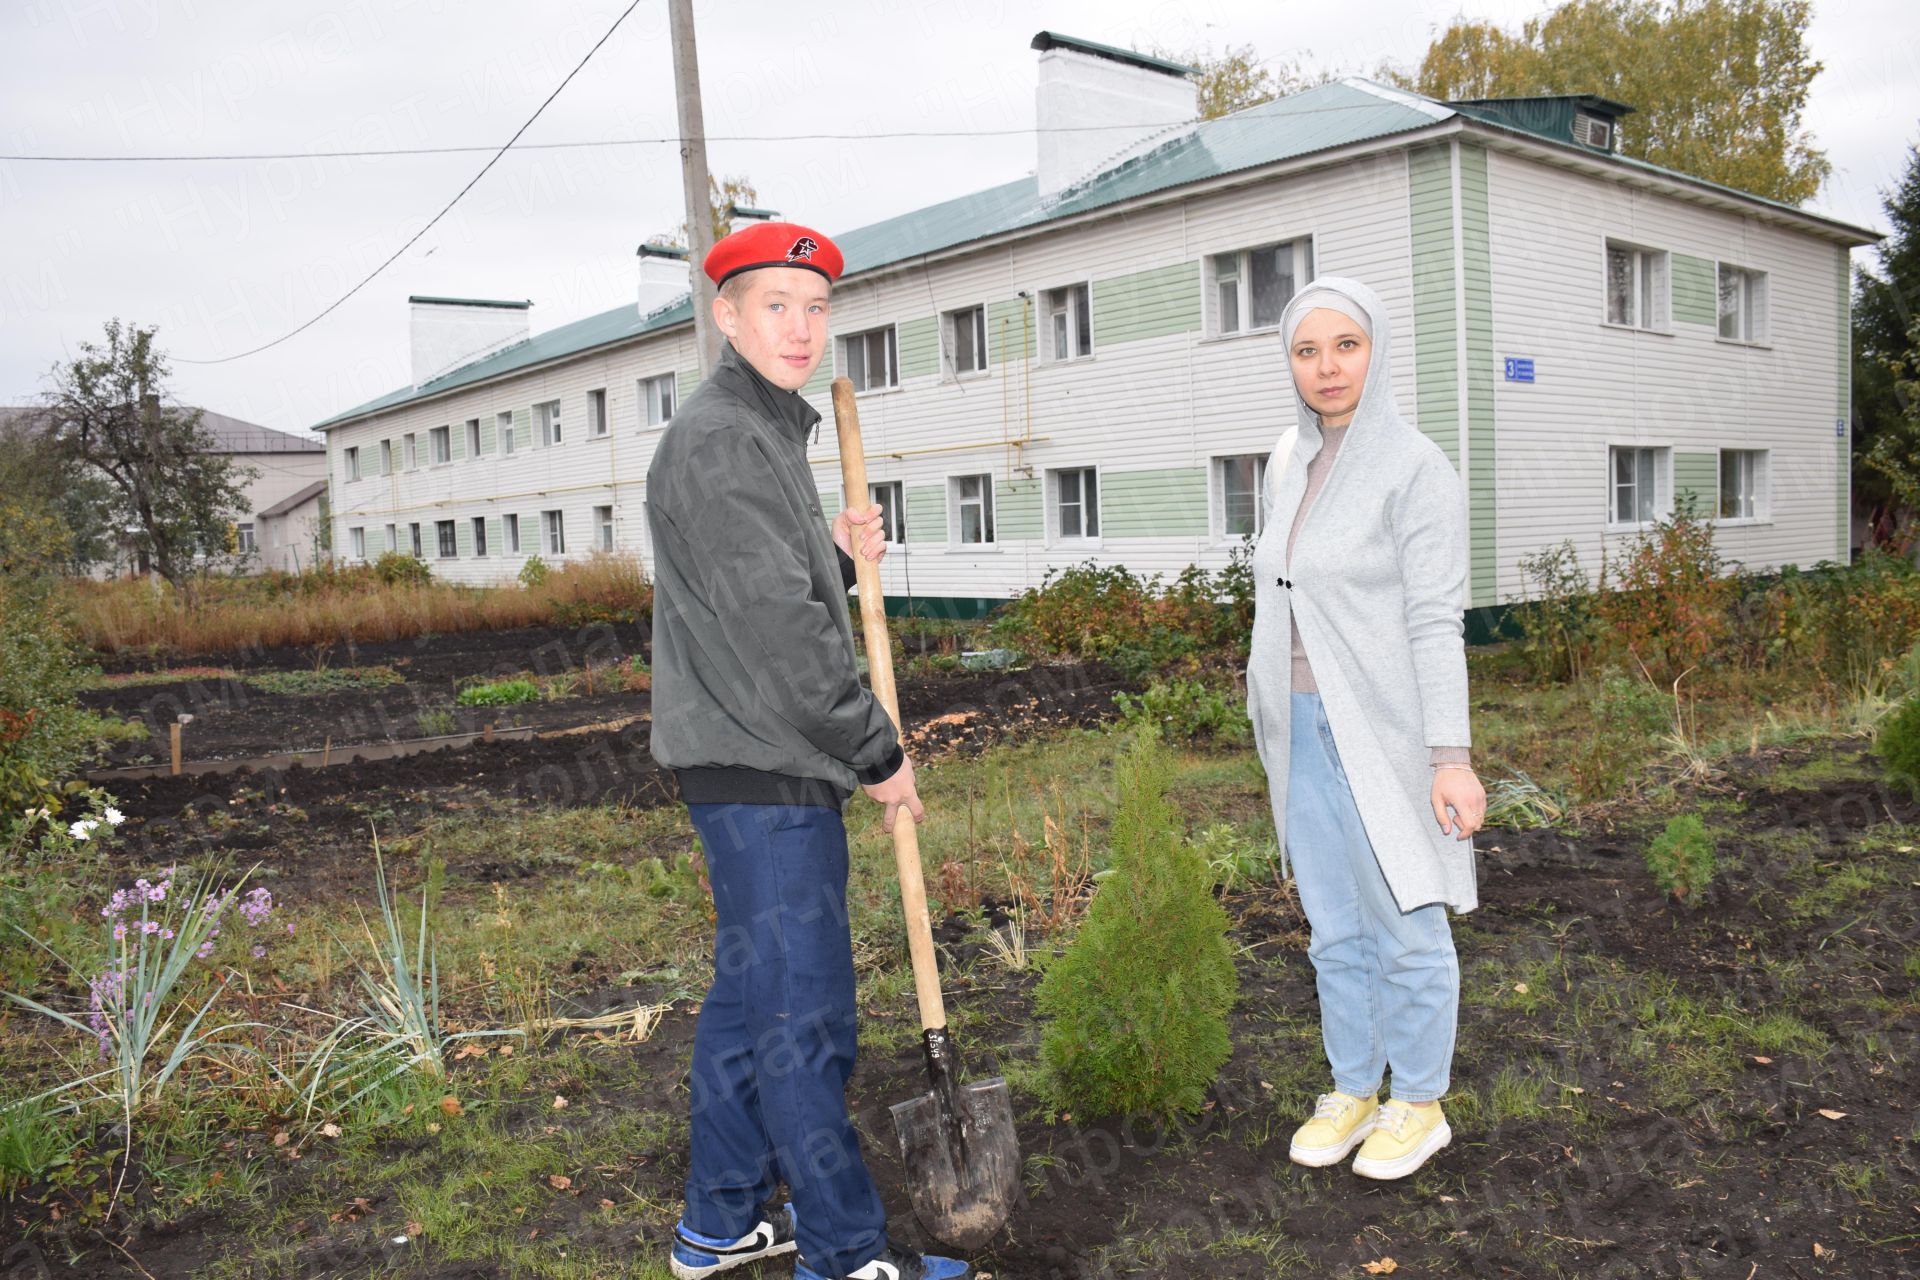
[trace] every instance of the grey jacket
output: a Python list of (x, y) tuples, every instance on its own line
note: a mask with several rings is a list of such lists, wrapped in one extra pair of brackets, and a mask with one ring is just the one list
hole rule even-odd
[(858, 679), (847, 600), (853, 562), (833, 545), (804, 448), (821, 415), (798, 394), (778, 389), (727, 344), (714, 372), (676, 411), (649, 467), (646, 509), (654, 552), (652, 754), (675, 773), (686, 802), (843, 805), (857, 783), (881, 782), (898, 769), (904, 755), (890, 717)]
[(1374, 292), (1355, 280), (1323, 276), (1308, 287), (1335, 290), (1359, 305), (1372, 320), (1372, 356), (1360, 402), (1321, 491), (1302, 521), (1289, 561), (1286, 542), (1306, 487), (1308, 464), (1323, 445), (1318, 415), (1294, 392), (1295, 425), (1282, 433), (1267, 470), (1265, 523), (1254, 553), (1255, 615), (1247, 683), (1257, 746), (1267, 773), (1277, 834), (1285, 850), (1290, 744), (1292, 629), (1299, 627), (1344, 771), (1379, 866), (1403, 912), (1438, 901), (1464, 912), (1478, 904), (1473, 845), (1442, 832), (1431, 811), (1429, 748), (1471, 745), (1462, 622), (1469, 557), (1466, 488), (1440, 448), (1395, 412), (1392, 389), (1393, 341), (1389, 317)]

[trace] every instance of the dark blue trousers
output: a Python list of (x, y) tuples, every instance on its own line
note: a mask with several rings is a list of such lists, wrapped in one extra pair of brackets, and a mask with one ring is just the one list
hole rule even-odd
[(799, 1253), (813, 1269), (826, 1276), (845, 1275), (876, 1257), (887, 1244), (884, 1209), (861, 1155), (844, 1096), (857, 1054), (855, 982), (846, 901), (848, 850), (842, 816), (831, 808), (793, 805), (691, 804), (688, 809), (702, 841), (717, 914), (714, 980), (697, 1020), (691, 1078), (691, 1165), (686, 1186), (686, 1225), (704, 1235), (735, 1239), (752, 1229), (758, 1206), (784, 1177), (794, 1205)]

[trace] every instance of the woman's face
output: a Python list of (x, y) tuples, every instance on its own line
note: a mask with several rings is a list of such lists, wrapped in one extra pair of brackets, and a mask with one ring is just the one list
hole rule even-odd
[(1308, 312), (1295, 331), (1289, 354), (1293, 376), (1301, 396), (1320, 416), (1324, 425), (1348, 426), (1361, 397), (1370, 360), (1371, 340), (1356, 321), (1340, 311), (1321, 308)]

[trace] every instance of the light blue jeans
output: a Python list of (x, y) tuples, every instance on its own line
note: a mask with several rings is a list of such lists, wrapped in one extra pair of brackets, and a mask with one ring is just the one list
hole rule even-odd
[(1290, 761), (1286, 812), (1288, 852), (1311, 933), (1309, 955), (1315, 967), (1325, 1049), (1338, 1091), (1361, 1097), (1375, 1096), (1390, 1066), (1392, 1097), (1412, 1103), (1439, 1099), (1447, 1092), (1456, 1032), (1460, 972), (1443, 903), (1401, 912), (1381, 871), (1350, 790), (1318, 693), (1291, 693)]

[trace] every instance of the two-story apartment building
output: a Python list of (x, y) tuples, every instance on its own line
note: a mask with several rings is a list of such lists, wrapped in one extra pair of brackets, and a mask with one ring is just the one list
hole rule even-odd
[[(1684, 493), (1717, 518), (1723, 552), (1753, 568), (1848, 558), (1849, 252), (1875, 233), (1620, 156), (1613, 147), (1625, 106), (1592, 96), (1444, 103), (1354, 78), (1201, 123), (1184, 67), (1042, 32), (1037, 174), (837, 235), (848, 265), (833, 297), (832, 351), (805, 393), (824, 410), (834, 374), (858, 387), (871, 484), (900, 543), (884, 567), (889, 598), (965, 612), (1037, 584), (1048, 569), (1091, 559), (1150, 573), (1224, 564), (1233, 546), (1261, 529), (1266, 458), (1295, 411), (1276, 323), (1287, 298), (1316, 272), (1362, 278), (1386, 300), (1399, 336), (1398, 405), (1459, 467), (1469, 490), (1474, 607), (1517, 598), (1521, 557), (1570, 538), (1585, 561), (1667, 513)], [(415, 298), (415, 383), (326, 421), (337, 555), (413, 550), (456, 581), (505, 580), (533, 553), (554, 561), (609, 547), (647, 554), (644, 478), (655, 441), (698, 378), (688, 301), (663, 299), (662, 273), (685, 265), (642, 250), (642, 302), (530, 337), (526, 304)], [(811, 454), (826, 511), (844, 502), (830, 425)]]

